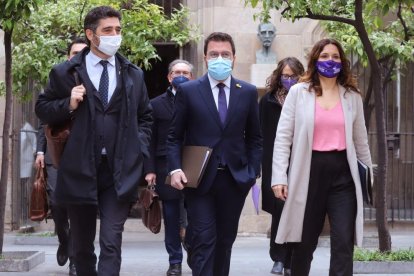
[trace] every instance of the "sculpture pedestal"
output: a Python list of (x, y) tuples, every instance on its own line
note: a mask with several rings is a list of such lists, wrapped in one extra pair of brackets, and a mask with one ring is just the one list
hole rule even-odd
[(272, 73), (276, 68), (278, 66), (275, 64), (252, 64), (251, 67), (251, 72), (250, 83), (254, 85), (259, 89), (262, 89), (266, 87), (266, 81), (267, 79)]

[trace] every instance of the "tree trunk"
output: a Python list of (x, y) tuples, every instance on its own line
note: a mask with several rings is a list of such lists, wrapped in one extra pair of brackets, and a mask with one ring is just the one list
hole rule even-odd
[(5, 108), (3, 129), (2, 142), (2, 161), (1, 168), (0, 191), (0, 255), (3, 251), (4, 232), (6, 199), (8, 179), (9, 161), (9, 142), (10, 130), (12, 115), (12, 107), (13, 103), (12, 98), (12, 75), (11, 71), (12, 65), (12, 55), (11, 51), (12, 39), (12, 30), (4, 32), (5, 61), (5, 71), (6, 97)]
[(372, 96), (373, 84), (373, 75), (371, 71), (370, 73), (369, 82), (368, 87), (366, 91), (365, 97), (363, 103), (364, 111), (365, 123), (367, 131), (369, 131), (369, 127), (373, 109), (374, 109), (374, 105), (373, 105), (369, 103)]
[(384, 76), (370, 40), (364, 25), (362, 14), (362, 0), (357, 0), (355, 3), (355, 24), (354, 26), (360, 38), (369, 61), (371, 67), (371, 71), (375, 104), (375, 112), (377, 135), (377, 172), (375, 180), (376, 188), (376, 198), (375, 198), (377, 210), (376, 217), (379, 239), (379, 250), (382, 252), (387, 251), (391, 251), (391, 238), (388, 227), (387, 216), (387, 192), (386, 188), (387, 180), (387, 171), (388, 157), (386, 137), (385, 105), (384, 100), (384, 95), (382, 90), (383, 86), (383, 80)]
[(387, 252), (391, 251), (391, 238), (388, 227), (387, 212), (387, 191), (386, 189), (388, 176), (387, 172), (388, 166), (388, 150), (386, 138), (385, 106), (384, 97), (385, 97), (383, 80), (382, 78), (383, 74), (378, 64), (378, 74), (374, 74), (374, 87), (375, 109), (377, 134), (378, 158), (377, 176), (375, 180), (376, 184), (376, 198), (375, 198), (377, 210), (376, 215), (376, 221), (378, 230), (379, 244), (379, 250), (382, 252)]
[(375, 109), (376, 120), (377, 136), (378, 165), (377, 170), (377, 175), (375, 179), (376, 185), (376, 198), (375, 198), (377, 210), (376, 215), (376, 220), (378, 229), (379, 243), (379, 250), (382, 252), (391, 251), (391, 238), (388, 227), (387, 216), (387, 192), (386, 188), (387, 180), (388, 155), (386, 138), (385, 109), (384, 99), (382, 90), (383, 86), (380, 71), (378, 69), (378, 74), (374, 75), (374, 85)]

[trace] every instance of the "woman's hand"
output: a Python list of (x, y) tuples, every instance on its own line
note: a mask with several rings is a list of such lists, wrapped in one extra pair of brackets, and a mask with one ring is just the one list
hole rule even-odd
[(288, 193), (288, 186), (285, 184), (277, 184), (272, 186), (272, 189), (276, 198), (278, 198), (284, 201), (287, 199)]

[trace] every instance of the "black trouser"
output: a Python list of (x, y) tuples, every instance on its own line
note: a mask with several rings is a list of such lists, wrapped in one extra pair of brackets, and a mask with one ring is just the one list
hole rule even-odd
[[(68, 212), (71, 224), (71, 232), (73, 240), (76, 270), (78, 276), (118, 276), (120, 271), (121, 261), (121, 256), (122, 234), (129, 210), (130, 203), (119, 201), (113, 184), (113, 176), (105, 158), (103, 158), (98, 170), (98, 205), (68, 205)], [(99, 208), (100, 224), (100, 231), (99, 235), (100, 251), (98, 267), (98, 273), (96, 270), (96, 256), (94, 252), (94, 243), (96, 231), (96, 219), (98, 207)]]
[(67, 208), (63, 206), (57, 205), (51, 205), (51, 212), (53, 220), (55, 224), (55, 231), (58, 237), (58, 240), (60, 244), (61, 244), (68, 249), (68, 255), (70, 259), (70, 261), (72, 261), (73, 253), (73, 247), (71, 239), (68, 217)]
[(50, 164), (46, 163), (47, 177), (47, 188), (49, 203), (53, 220), (55, 224), (55, 231), (58, 237), (58, 242), (68, 249), (68, 256), (72, 262), (73, 253), (70, 234), (69, 221), (68, 215), (67, 211), (66, 206), (59, 205), (54, 202), (54, 196), (53, 194), (55, 190), (57, 178), (57, 170)]
[(228, 169), (218, 171), (211, 189), (207, 194), (200, 195), (193, 189), (184, 189), (187, 206), (188, 224), (190, 230), (190, 234), (186, 239), (190, 244), (192, 255), (190, 264), (193, 276), (225, 276), (229, 275), (231, 255), (232, 247), (237, 235), (239, 220), (244, 204), (247, 195), (247, 191), (242, 191)]
[(291, 245), (286, 243), (284, 244), (277, 244), (275, 241), (276, 236), (280, 219), (284, 204), (282, 200), (275, 198), (274, 209), (272, 215), (271, 227), (270, 244), (269, 254), (271, 258), (274, 262), (281, 262), (284, 264), (284, 268), (291, 268), (291, 262), (292, 250)]
[(351, 175), (345, 151), (319, 152), (313, 151), (312, 156), (308, 194), (303, 225), (302, 242), (295, 245), (292, 258), (292, 276), (305, 276), (309, 274), (313, 253), (316, 248), (318, 242), (318, 238), (322, 230), (326, 214), (328, 214), (330, 224), (331, 246), (331, 256), (329, 276), (352, 276), (353, 270), (353, 250), (356, 212), (357, 208), (354, 182)]
[(180, 232), (180, 203), (181, 199), (174, 199), (170, 200), (162, 200), (163, 206), (163, 213), (165, 236), (165, 246), (169, 256), (169, 264), (177, 264), (182, 263), (183, 256), (181, 243)]

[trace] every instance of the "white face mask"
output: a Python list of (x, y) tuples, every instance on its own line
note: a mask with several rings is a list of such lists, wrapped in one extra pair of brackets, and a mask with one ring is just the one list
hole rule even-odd
[(99, 46), (97, 46), (98, 49), (105, 54), (109, 56), (114, 56), (120, 47), (122, 41), (122, 37), (121, 35), (109, 36), (98, 36), (96, 35), (100, 40)]

